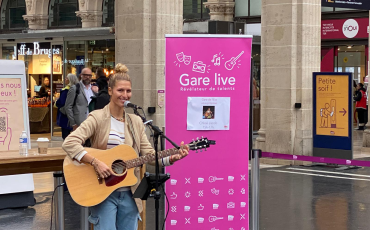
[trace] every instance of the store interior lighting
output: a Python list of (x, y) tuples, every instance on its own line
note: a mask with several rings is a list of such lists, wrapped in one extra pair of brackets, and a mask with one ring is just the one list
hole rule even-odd
[(109, 75), (114, 73), (112, 69), (110, 72), (106, 69), (104, 69), (104, 72), (108, 78)]

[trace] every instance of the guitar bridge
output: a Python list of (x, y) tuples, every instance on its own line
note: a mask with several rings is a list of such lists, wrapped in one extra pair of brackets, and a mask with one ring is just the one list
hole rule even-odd
[(100, 178), (99, 174), (95, 171), (97, 178), (99, 184), (103, 184), (103, 180), (104, 179)]

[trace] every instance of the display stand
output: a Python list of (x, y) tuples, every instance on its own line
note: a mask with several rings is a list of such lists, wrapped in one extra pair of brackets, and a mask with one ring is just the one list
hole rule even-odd
[[(0, 119), (3, 119), (0, 123), (0, 129), (4, 130), (0, 134), (0, 154), (6, 154), (10, 151), (19, 149), (19, 137), (22, 131), (26, 131), (29, 137), (30, 134), (29, 129), (28, 102), (27, 101), (27, 88), (25, 72), (25, 65), (23, 61), (7, 60), (0, 60)], [(33, 178), (33, 174), (23, 174), (25, 175), (2, 176), (0, 178), (0, 184), (2, 185), (0, 188), (0, 208), (12, 208), (30, 206), (35, 204), (33, 193), (34, 187)], [(28, 141), (28, 146), (30, 150), (30, 141)]]

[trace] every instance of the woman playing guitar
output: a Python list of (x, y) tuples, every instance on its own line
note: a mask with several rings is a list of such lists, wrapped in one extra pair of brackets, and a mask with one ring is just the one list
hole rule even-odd
[[(124, 102), (130, 100), (132, 95), (131, 84), (131, 80), (128, 74), (128, 68), (122, 64), (116, 64), (115, 73), (109, 80), (109, 95), (111, 96), (110, 103), (102, 109), (91, 112), (85, 121), (72, 133), (66, 138), (62, 147), (72, 159), (86, 164), (90, 164), (95, 170), (100, 178), (106, 178), (113, 174), (113, 170), (103, 162), (86, 152), (82, 144), (88, 139), (90, 139), (92, 148), (104, 150), (109, 149), (121, 144), (131, 145), (141, 155), (154, 153), (154, 150), (149, 142), (145, 133), (145, 128), (140, 118), (135, 115), (125, 113), (124, 108)], [(141, 199), (133, 199), (132, 195), (140, 182), (140, 168), (135, 168), (135, 175), (138, 179), (138, 183), (130, 187), (122, 187), (116, 190), (105, 200), (101, 203), (90, 208), (91, 214), (88, 219), (94, 226), (94, 230), (104, 230), (108, 229), (125, 230), (136, 230), (138, 225), (138, 220), (143, 209)], [(188, 148), (181, 143), (183, 150), (178, 154), (159, 160), (160, 165), (164, 166), (168, 166), (188, 155)]]

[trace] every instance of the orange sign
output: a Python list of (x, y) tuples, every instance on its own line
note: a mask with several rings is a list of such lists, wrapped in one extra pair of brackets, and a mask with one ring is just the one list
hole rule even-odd
[(348, 137), (349, 133), (348, 128), (348, 120), (349, 122), (347, 110), (349, 105), (348, 97), (349, 99), (349, 95), (348, 75), (317, 75), (316, 80), (316, 135), (337, 136)]

